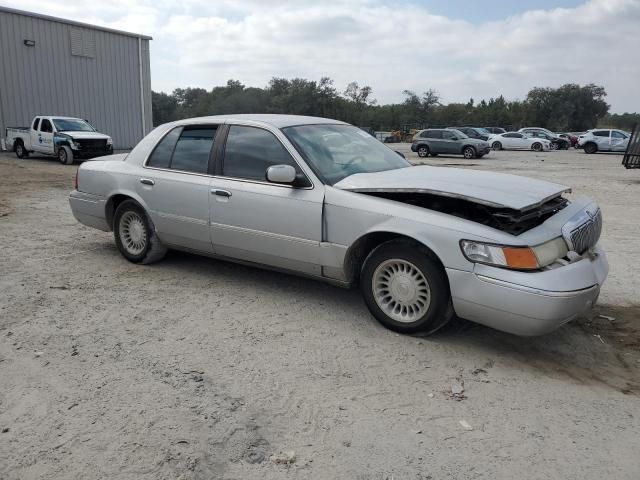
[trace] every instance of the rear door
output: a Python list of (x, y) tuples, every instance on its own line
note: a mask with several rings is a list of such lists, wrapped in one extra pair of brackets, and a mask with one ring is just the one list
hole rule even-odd
[(593, 132), (593, 136), (594, 140), (598, 146), (598, 150), (611, 150), (611, 138), (610, 140), (611, 130), (597, 130)]
[[(289, 150), (283, 142), (287, 143), (282, 133), (255, 126), (239, 125), (230, 125), (223, 153), (217, 167), (216, 175), (211, 182), (210, 209), (211, 237), (216, 254), (316, 275), (321, 275), (320, 243), (322, 239), (322, 211), (324, 196), (324, 186), (312, 183), (293, 157), (294, 149)], [(270, 165), (291, 164), (306, 181), (306, 186), (296, 187), (289, 185), (271, 183), (266, 180), (266, 170)]]
[(174, 128), (159, 142), (146, 161), (141, 175), (137, 180), (137, 192), (146, 203), (159, 236), (167, 244), (205, 252), (213, 252), (209, 230), (209, 199), (210, 181), (209, 168), (213, 161), (213, 152), (219, 125), (211, 124), (201, 124)]

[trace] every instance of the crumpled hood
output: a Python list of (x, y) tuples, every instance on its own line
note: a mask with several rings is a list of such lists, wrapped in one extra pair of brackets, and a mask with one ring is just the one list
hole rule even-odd
[(526, 210), (533, 208), (563, 193), (572, 191), (569, 187), (549, 182), (508, 174), (468, 169), (424, 166), (411, 167), (373, 173), (360, 173), (349, 176), (334, 185), (335, 188), (357, 192), (403, 192), (426, 193), (465, 199), (477, 203), (493, 207)]
[(94, 139), (98, 140), (111, 138), (107, 135), (102, 133), (97, 132), (79, 131), (64, 131), (59, 133), (62, 135), (67, 135), (74, 139)]

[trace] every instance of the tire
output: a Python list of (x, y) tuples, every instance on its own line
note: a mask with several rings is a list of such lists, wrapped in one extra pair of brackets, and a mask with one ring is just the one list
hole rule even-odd
[(21, 159), (24, 158), (28, 157), (28, 152), (25, 148), (22, 142), (23, 141), (18, 141), (15, 146), (14, 149), (15, 152), (17, 157)]
[(463, 149), (462, 153), (464, 158), (467, 159), (472, 159), (476, 157), (476, 152), (474, 148), (470, 146), (468, 146)]
[[(360, 277), (360, 286), (363, 297), (370, 312), (383, 326), (398, 333), (409, 334), (417, 333), (432, 334), (448, 323), (454, 317), (448, 281), (444, 271), (432, 252), (425, 247), (410, 240), (400, 239), (383, 243), (372, 251), (365, 260)], [(412, 296), (403, 302), (402, 294)]]
[(533, 151), (539, 152), (543, 150), (543, 147), (541, 143), (537, 142), (536, 141), (533, 145), (532, 143), (532, 147), (531, 147)]
[(497, 141), (495, 142), (493, 142), (492, 147), (493, 150), (502, 150), (503, 148), (501, 142)]
[(583, 147), (585, 153), (589, 154), (593, 154), (597, 152), (598, 150), (597, 144), (596, 144), (592, 142), (587, 142)]
[(114, 217), (113, 229), (116, 245), (121, 254), (132, 263), (149, 264), (159, 261), (166, 255), (167, 249), (160, 241), (155, 232), (155, 227), (142, 207), (136, 202), (132, 200), (126, 200), (117, 207)]
[(424, 158), (428, 156), (429, 154), (429, 147), (425, 145), (420, 145), (417, 150), (418, 156), (422, 158)]
[(550, 145), (550, 149), (553, 150), (557, 150), (559, 149), (559, 145), (556, 143), (551, 143)]
[(57, 157), (60, 162), (64, 165), (69, 165), (73, 164), (74, 159), (72, 150), (67, 146), (63, 146), (58, 149)]

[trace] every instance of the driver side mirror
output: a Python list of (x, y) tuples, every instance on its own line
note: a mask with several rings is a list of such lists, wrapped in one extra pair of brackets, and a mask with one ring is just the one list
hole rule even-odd
[(452, 136), (451, 135), (450, 140), (454, 141), (458, 140), (458, 137), (456, 136)]
[(288, 184), (293, 184), (296, 180), (296, 172), (293, 166), (287, 165), (281, 164), (283, 165), (273, 165), (269, 167), (266, 172), (266, 177), (268, 181), (273, 183)]

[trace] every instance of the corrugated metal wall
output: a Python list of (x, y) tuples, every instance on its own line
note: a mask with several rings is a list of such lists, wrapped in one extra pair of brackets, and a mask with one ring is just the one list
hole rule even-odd
[[(99, 130), (112, 136), (116, 150), (131, 148), (152, 128), (149, 40), (10, 12), (0, 10), (0, 138), (5, 136), (5, 126), (27, 126), (34, 115), (43, 114), (73, 116), (87, 119)], [(90, 56), (72, 55), (72, 35), (76, 42), (81, 38), (90, 42), (83, 52), (75, 44), (74, 53), (85, 53)], [(35, 46), (25, 46), (24, 40), (35, 40)], [(142, 52), (142, 79), (138, 53)], [(91, 43), (95, 39), (95, 49)], [(143, 94), (140, 88), (142, 80)]]

